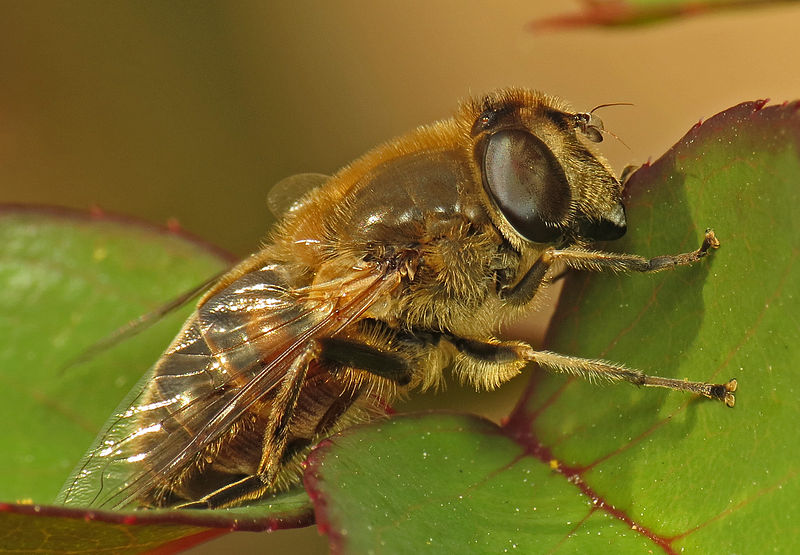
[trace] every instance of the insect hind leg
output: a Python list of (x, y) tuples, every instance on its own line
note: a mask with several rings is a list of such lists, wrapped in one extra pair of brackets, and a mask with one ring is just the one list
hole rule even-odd
[(188, 502), (175, 506), (176, 509), (213, 509), (226, 507), (240, 503), (244, 500), (255, 499), (262, 497), (271, 489), (272, 485), (265, 483), (261, 476), (257, 475), (250, 475), (214, 491), (200, 500)]
[[(278, 387), (270, 412), (269, 424), (263, 434), (262, 457), (256, 473), (241, 478), (209, 493), (201, 499), (180, 504), (175, 508), (202, 509), (222, 508), (261, 498), (273, 492), (279, 480), (279, 476), (289, 460), (301, 455), (311, 447), (310, 443), (295, 446), (289, 441), (291, 437), (291, 423), (297, 409), (298, 401), (307, 378), (310, 365), (316, 360), (334, 365), (361, 369), (378, 376), (392, 380), (402, 386), (411, 380), (411, 371), (408, 361), (392, 353), (355, 340), (328, 337), (312, 340), (294, 361)], [(342, 414), (360, 397), (364, 389), (363, 385), (346, 389), (319, 419), (314, 433), (318, 437), (327, 434)]]
[(310, 364), (319, 357), (321, 348), (318, 340), (311, 340), (293, 361), (280, 384), (271, 406), (269, 422), (263, 436), (262, 456), (256, 473), (242, 478), (218, 489), (198, 500), (178, 505), (177, 508), (222, 508), (262, 497), (273, 490), (279, 473), (282, 467), (282, 461), (289, 437), (289, 428), (296, 409), (298, 399), (306, 378)]
[(318, 359), (321, 351), (321, 343), (317, 340), (311, 340), (303, 351), (292, 363), (283, 380), (273, 401), (269, 422), (264, 434), (264, 444), (261, 460), (258, 467), (257, 476), (267, 488), (271, 488), (274, 484), (281, 467), (281, 463), (288, 439), (291, 421), (312, 360)]

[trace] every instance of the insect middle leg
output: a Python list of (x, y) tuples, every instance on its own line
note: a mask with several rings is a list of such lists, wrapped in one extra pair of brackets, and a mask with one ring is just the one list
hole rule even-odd
[(702, 395), (710, 399), (722, 401), (729, 407), (733, 407), (735, 403), (734, 393), (737, 388), (737, 379), (732, 379), (723, 384), (713, 384), (653, 376), (648, 375), (636, 369), (630, 369), (622, 365), (602, 360), (581, 358), (564, 355), (548, 351), (536, 351), (532, 349), (524, 356), (529, 360), (551, 370), (578, 376), (588, 380), (601, 379), (613, 382), (624, 381), (640, 386), (659, 387)]
[(459, 349), (461, 356), (470, 360), (471, 364), (461, 370), (462, 377), (489, 390), (517, 374), (517, 370), (529, 362), (534, 362), (548, 370), (574, 375), (590, 380), (602, 379), (613, 382), (624, 381), (640, 386), (659, 387), (675, 390), (685, 391), (723, 402), (730, 407), (734, 407), (737, 382), (734, 378), (723, 384), (713, 384), (647, 375), (641, 371), (608, 361), (582, 358), (564, 355), (548, 351), (537, 351), (525, 343), (512, 341), (492, 343), (453, 338), (449, 340)]
[[(396, 337), (407, 347), (420, 352), (438, 347), (442, 341), (451, 344), (457, 352), (455, 359), (455, 372), (462, 380), (470, 382), (480, 389), (494, 389), (519, 373), (520, 369), (530, 362), (534, 362), (547, 369), (579, 376), (589, 380), (626, 381), (639, 386), (656, 387), (685, 391), (721, 401), (730, 407), (734, 406), (737, 381), (733, 379), (724, 384), (713, 384), (647, 375), (640, 371), (607, 361), (574, 357), (546, 351), (536, 351), (526, 343), (518, 341), (482, 341), (459, 337), (444, 333), (419, 331), (413, 336), (402, 332)], [(407, 361), (393, 353), (351, 341), (338, 339), (322, 348), (323, 357), (341, 364), (359, 368), (404, 385), (411, 381), (411, 370)]]

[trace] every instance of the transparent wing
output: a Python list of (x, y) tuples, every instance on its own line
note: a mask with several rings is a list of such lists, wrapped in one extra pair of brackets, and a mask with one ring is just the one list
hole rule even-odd
[(197, 461), (197, 455), (231, 429), (247, 410), (277, 386), (294, 359), (313, 338), (334, 335), (367, 311), (375, 301), (393, 290), (400, 281), (399, 272), (370, 265), (353, 271), (346, 277), (310, 287), (295, 289), (288, 288), (280, 266), (267, 265), (244, 275), (206, 301), (186, 323), (176, 339), (142, 381), (134, 394), (111, 419), (60, 494), (58, 501), (66, 504), (119, 509), (137, 505), (144, 499), (155, 498)]
[(316, 173), (303, 173), (290, 176), (283, 179), (274, 185), (267, 194), (267, 203), (270, 210), (275, 217), (279, 219), (286, 213), (294, 209), (298, 206), (301, 199), (310, 191), (322, 185), (330, 179), (330, 176)]

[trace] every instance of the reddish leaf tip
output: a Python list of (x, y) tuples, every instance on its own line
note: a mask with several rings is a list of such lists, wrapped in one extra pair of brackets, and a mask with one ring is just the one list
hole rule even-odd
[(101, 219), (105, 218), (106, 214), (102, 208), (95, 204), (91, 204), (89, 208), (89, 214), (92, 219)]
[(769, 100), (770, 99), (767, 98), (763, 99), (759, 99), (755, 101), (754, 100), (754, 105), (755, 111), (758, 111), (762, 109), (769, 101)]
[(182, 231), (182, 227), (179, 221), (176, 217), (169, 217), (166, 222), (166, 226), (169, 231), (173, 233), (178, 233)]
[(560, 15), (541, 19), (530, 22), (526, 27), (532, 32), (586, 27), (594, 25), (599, 26), (608, 26), (629, 21), (635, 18), (636, 12), (622, 0), (615, 0), (603, 2), (594, 2), (590, 0), (585, 2), (582, 10), (576, 13)]

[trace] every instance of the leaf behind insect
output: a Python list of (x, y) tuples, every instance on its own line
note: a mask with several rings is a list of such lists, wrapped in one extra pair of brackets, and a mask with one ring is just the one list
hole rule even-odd
[(141, 333), (63, 374), (57, 370), (98, 337), (229, 266), (232, 257), (189, 236), (128, 218), (51, 207), (0, 205), (0, 330), (4, 345), (0, 352), (0, 416), (4, 427), (0, 465), (0, 529), (5, 530), (1, 544), (6, 549), (60, 552), (75, 550), (75, 538), (108, 551), (153, 549), (169, 541), (200, 534), (196, 541), (206, 540), (209, 528), (262, 530), (309, 525), (313, 519), (305, 492), (286, 493), (245, 509), (212, 513), (199, 511), (136, 513), (106, 513), (81, 509), (48, 506), (113, 409), (162, 352), (192, 308), (185, 305)]

